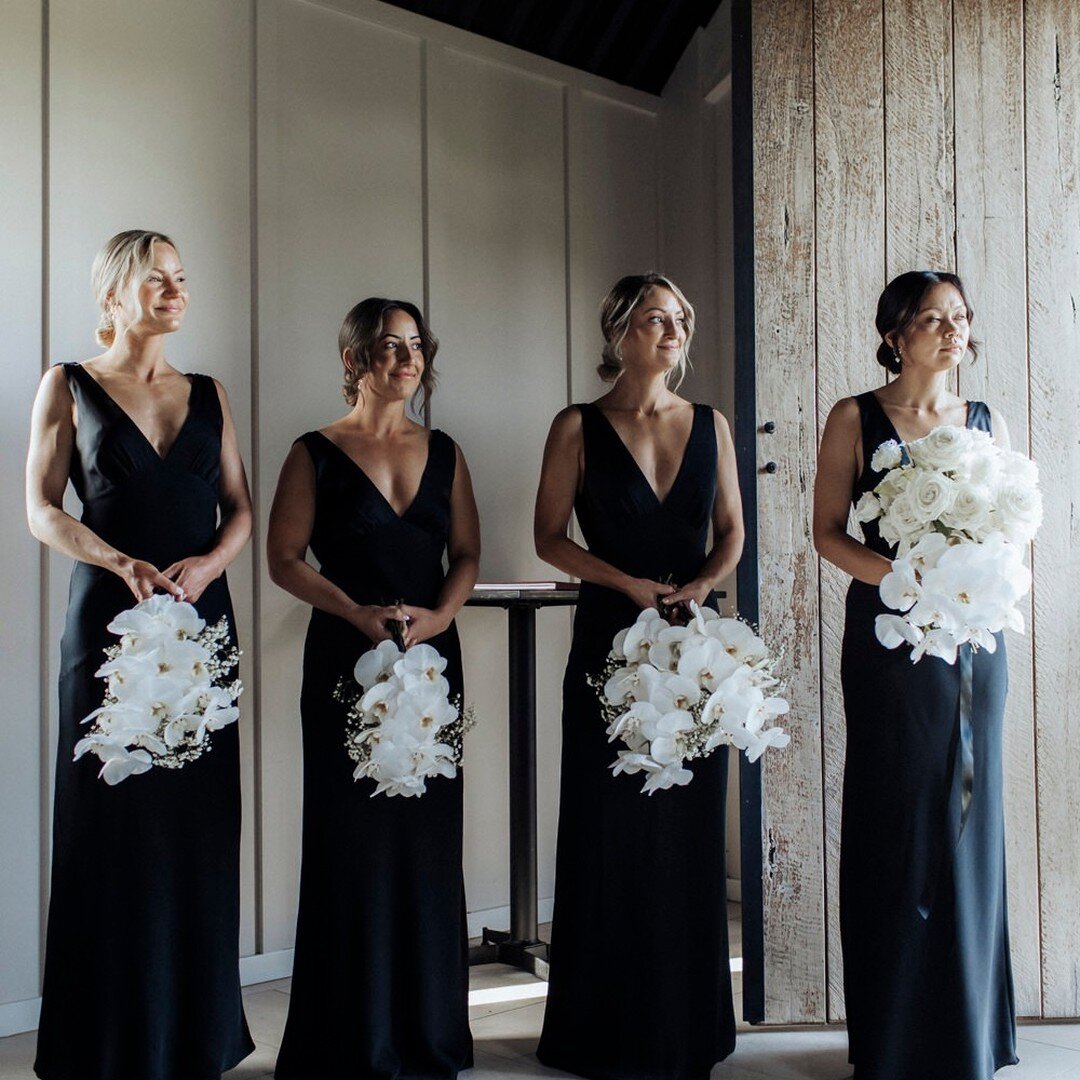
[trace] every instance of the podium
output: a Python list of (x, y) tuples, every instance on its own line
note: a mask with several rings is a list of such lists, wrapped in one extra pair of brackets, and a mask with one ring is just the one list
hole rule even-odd
[(483, 930), (482, 944), (470, 948), (469, 965), (498, 962), (511, 965), (545, 979), (548, 973), (548, 945), (538, 937), (536, 735), (536, 613), (540, 608), (575, 605), (579, 594), (576, 582), (512, 582), (493, 584), (477, 584), (466, 606), (503, 608), (507, 611), (508, 629), (510, 931)]

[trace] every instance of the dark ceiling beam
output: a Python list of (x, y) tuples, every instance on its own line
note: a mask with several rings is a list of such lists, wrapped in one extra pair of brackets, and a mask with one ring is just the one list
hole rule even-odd
[[(621, 0), (617, 7), (596, 47), (590, 55), (586, 65), (588, 71), (599, 72), (604, 68), (616, 39), (636, 6), (635, 0)], [(674, 2), (663, 6), (669, 9), (677, 6)]]

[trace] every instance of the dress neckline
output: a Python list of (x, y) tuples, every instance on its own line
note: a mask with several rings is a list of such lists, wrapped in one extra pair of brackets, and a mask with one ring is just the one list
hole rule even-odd
[(75, 362), (72, 366), (94, 385), (99, 392), (134, 430), (161, 464), (166, 462), (184, 435), (194, 412), (196, 379), (192, 373), (181, 373), (189, 382), (189, 391), (186, 413), (172, 441), (164, 452), (161, 452), (127, 411), (83, 364)]
[[(916, 439), (908, 440), (902, 438), (874, 390), (869, 390), (868, 394), (898, 443), (905, 448), (909, 441), (915, 441), (926, 436), (917, 436)], [(965, 418), (963, 426), (965, 429), (970, 427), (972, 416), (972, 401), (968, 398), (965, 402)]]
[(616, 428), (602, 408), (593, 401), (590, 405), (602, 419), (613, 437), (632, 464), (636, 472), (652, 496), (658, 507), (665, 507), (679, 484), (685, 471), (697, 425), (699, 410), (697, 404), (691, 403), (693, 412), (691, 426), (682, 454), (678, 468), (670, 486), (663, 496), (659, 494)]
[(374, 491), (398, 521), (406, 519), (416, 504), (425, 486), (432, 461), (432, 441), (435, 435), (435, 429), (430, 429), (427, 444), (427, 454), (416, 490), (404, 509), (400, 513), (390, 500), (359, 463), (332, 439), (319, 429), (314, 433), (332, 447), (342, 459), (349, 463), (360, 476)]

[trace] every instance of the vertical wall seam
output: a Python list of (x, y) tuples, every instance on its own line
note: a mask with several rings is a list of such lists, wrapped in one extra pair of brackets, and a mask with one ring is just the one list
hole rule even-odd
[[(50, 779), (50, 703), (55, 692), (50, 679), (51, 644), (49, 548), (39, 544), (39, 731), (40, 735), (39, 780), (39, 977), (43, 977), (51, 860)], [(50, 45), (49, 40), (50, 0), (42, 0), (41, 15), (40, 91), (41, 95), (41, 291), (40, 299), (41, 333), (40, 367), (43, 375), (50, 365), (49, 300), (50, 254), (50, 202), (49, 198), (50, 176)]]
[[(1021, 31), (1021, 70), (1022, 118), (1024, 261), (1026, 340), (1025, 360), (1028, 390), (1027, 401), (1027, 454), (1031, 455), (1033, 447), (1031, 312), (1031, 270), (1030, 251), (1028, 163), (1028, 55), (1026, 47), (1027, 0), (1020, 7)], [(1038, 696), (1037, 631), (1035, 619), (1035, 586), (1034, 573), (1037, 554), (1037, 540), (1030, 547), (1032, 579), (1032, 593), (1029, 615), (1031, 639), (1032, 735), (1032, 758), (1035, 789), (1034, 806), (1036, 843), (1035, 848), (1037, 897), (1036, 909), (1039, 949), (1039, 999), (1040, 1017), (1045, 1016), (1045, 969), (1042, 924), (1042, 883), (1039, 781)]]
[[(430, 283), (431, 277), (430, 269), (429, 140), (429, 74), (428, 70), (429, 54), (427, 37), (422, 37), (419, 44), (419, 73), (420, 77), (419, 96), (420, 111), (421, 193), (421, 246), (422, 268), (422, 293), (423, 311), (429, 327), (432, 323)], [(430, 400), (425, 396), (423, 409), (425, 426), (431, 427), (432, 421)]]
[[(249, 180), (250, 372), (251, 483), (253, 507), (252, 554), (252, 631), (256, 641), (261, 640), (262, 616), (261, 440), (260, 435), (259, 294), (258, 133), (258, 15), (257, 0), (250, 0), (249, 147)], [(254, 701), (252, 727), (254, 826), (254, 883), (253, 887), (255, 955), (265, 951), (264, 876), (265, 855), (263, 832), (263, 819), (262, 650), (256, 647), (252, 650), (253, 696)]]
[(562, 111), (563, 187), (564, 253), (565, 336), (566, 352), (565, 384), (567, 407), (573, 402), (572, 361), (573, 357), (572, 290), (573, 285), (571, 249), (571, 187), (570, 164), (570, 124), (571, 120), (570, 97), (570, 87), (564, 83), (562, 87)]

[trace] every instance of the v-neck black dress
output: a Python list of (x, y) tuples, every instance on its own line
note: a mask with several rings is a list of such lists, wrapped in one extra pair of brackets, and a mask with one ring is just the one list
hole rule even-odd
[[(374, 781), (352, 779), (354, 765), (344, 747), (344, 706), (332, 697), (339, 677), (350, 677), (356, 661), (372, 644), (362, 633), (342, 619), (314, 609), (306, 638), (300, 706), (304, 757), (302, 865), (293, 976), (288, 1017), (274, 1075), (281, 1080), (432, 1080), (454, 1077), (473, 1062), (468, 1020), (468, 962), (462, 858), (463, 777), (432, 779), (422, 797), (372, 796)], [(315, 467), (316, 511), (310, 546), (323, 574), (359, 603), (435, 606), (444, 580), (443, 557), (448, 538), (456, 452), (453, 440), (438, 430), (431, 432), (428, 459), (416, 497), (399, 516), (366, 474), (334, 443), (317, 431), (300, 437)], [(449, 662), (444, 673), (455, 696), (463, 691), (459, 642), (455, 625), (429, 641)]]
[[(841, 667), (847, 738), (843, 796), (840, 875), (840, 917), (850, 1057), (858, 1080), (990, 1080), (997, 1068), (1016, 1062), (1014, 1000), (1008, 937), (1003, 807), (1002, 734), (1008, 672), (1001, 633), (995, 653), (963, 647), (955, 665), (929, 656), (912, 665), (908, 646), (888, 651), (875, 639), (875, 617), (886, 611), (877, 588), (854, 579), (847, 596)], [(874, 392), (856, 396), (861, 418), (864, 468), (851, 495), (854, 503), (883, 478), (870, 464), (875, 448), (889, 439), (901, 441)], [(871, 550), (893, 559), (896, 550), (881, 539), (876, 521), (863, 524), (864, 541)], [(983, 402), (971, 401), (966, 426), (990, 432), (990, 412)], [(971, 793), (966, 817), (961, 811), (965, 786)]]
[[(119, 640), (105, 628), (115, 615), (136, 603), (127, 585), (111, 571), (79, 562), (73, 568), (61, 657), (52, 870), (43, 992), (35, 1072), (45, 1080), (214, 1080), (253, 1050), (242, 1009), (238, 967), (240, 806), (238, 726), (233, 724), (211, 735), (212, 751), (176, 770), (157, 767), (110, 787), (97, 777), (102, 763), (92, 754), (73, 762), (74, 743), (86, 732), (80, 721), (102, 702), (105, 685), (94, 673), (104, 660), (103, 649)], [(164, 459), (95, 379), (77, 363), (63, 366), (77, 410), (77, 430), (69, 477), (83, 505), (82, 522), (119, 551), (162, 567), (212, 548), (217, 527), (222, 415), (216, 387), (209, 376), (191, 375), (189, 415)], [(227, 614), (235, 627), (225, 576), (209, 585), (195, 606), (208, 622)]]
[[(640, 612), (624, 594), (583, 582), (564, 682), (562, 763), (549, 991), (538, 1056), (544, 1064), (597, 1080), (706, 1080), (713, 1065), (733, 1051), (735, 1040), (727, 933), (725, 851), (726, 747), (692, 766), (694, 779), (686, 786), (643, 795), (641, 775), (611, 775), (617, 747), (608, 742), (596, 692), (586, 681), (602, 669), (616, 632), (634, 622)], [(584, 446), (584, 478), (574, 509), (589, 551), (632, 576), (683, 583), (695, 577), (703, 564), (716, 485), (717, 451), (712, 409), (697, 404), (681, 467), (666, 499), (659, 500), (617, 432), (597, 405), (580, 405)]]

